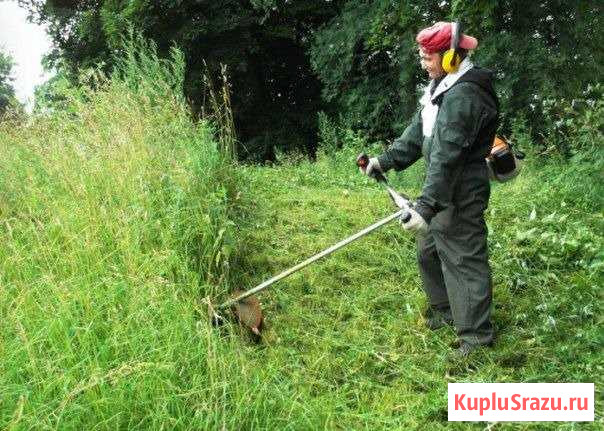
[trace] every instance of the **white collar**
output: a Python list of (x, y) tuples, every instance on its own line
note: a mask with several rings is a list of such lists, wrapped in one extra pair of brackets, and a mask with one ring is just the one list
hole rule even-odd
[[(473, 64), (467, 56), (461, 63), (459, 68), (457, 72), (448, 74), (441, 80), (431, 97), (431, 101), (433, 101), (440, 95), (446, 91), (462, 76), (469, 70), (475, 66)], [(433, 83), (433, 79), (429, 84), (428, 89)]]

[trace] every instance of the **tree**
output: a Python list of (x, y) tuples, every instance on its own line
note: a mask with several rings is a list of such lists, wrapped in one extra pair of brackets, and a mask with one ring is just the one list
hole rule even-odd
[(444, 11), (434, 1), (394, 2), (387, 0), (348, 1), (340, 14), (315, 33), (311, 49), (312, 66), (324, 85), (323, 96), (330, 104), (330, 112), (339, 116), (348, 127), (364, 130), (372, 137), (378, 139), (388, 139), (399, 133), (416, 108), (418, 86), (423, 80), (418, 61), (414, 37), (418, 30), (443, 15)]
[(95, 65), (111, 70), (113, 56), (121, 54), (123, 38), (131, 28), (156, 42), (160, 53), (167, 55), (170, 47), (175, 44), (184, 52), (187, 60), (186, 92), (195, 110), (200, 111), (206, 97), (203, 75), (207, 72), (204, 62), (208, 65), (210, 74), (217, 74), (221, 64), (227, 64), (232, 93), (232, 105), (237, 133), (242, 143), (240, 150), (247, 158), (259, 160), (274, 160), (274, 147), (285, 149), (300, 148), (312, 155), (316, 141), (316, 113), (322, 105), (320, 94), (320, 83), (311, 68), (307, 50), (313, 30), (337, 14), (339, 1), (234, 0), (163, 0), (151, 2), (144, 0), (121, 1), (117, 0), (91, 0), (77, 1), (55, 0), (30, 0), (21, 2), (36, 20), (47, 24), (55, 47), (49, 58), (50, 63), (62, 61), (67, 67), (69, 76), (74, 80), (79, 69)]
[(331, 103), (331, 112), (343, 117), (354, 128), (362, 129), (375, 138), (392, 137), (400, 132), (416, 107), (418, 86), (427, 81), (419, 69), (414, 37), (419, 30), (437, 21), (461, 19), (466, 32), (479, 38), (479, 46), (473, 58), (478, 64), (497, 71), (496, 87), (500, 96), (502, 115), (501, 132), (509, 132), (512, 118), (523, 117), (528, 120), (536, 139), (540, 138), (548, 124), (544, 115), (543, 104), (546, 99), (574, 98), (591, 83), (600, 82), (603, 75), (602, 49), (604, 45), (603, 18), (604, 3), (596, 1), (543, 0), (538, 2), (521, 2), (513, 0), (446, 1), (438, 2), (423, 0), (393, 2), (389, 0), (351, 1), (345, 4), (341, 13), (317, 32), (311, 48), (313, 68), (324, 84), (323, 97)]
[(419, 30), (437, 21), (461, 19), (466, 32), (479, 38), (479, 46), (473, 57), (477, 64), (497, 71), (496, 87), (500, 96), (502, 115), (501, 133), (509, 132), (513, 118), (527, 118), (536, 139), (540, 139), (548, 125), (546, 107), (551, 100), (572, 99), (591, 83), (600, 82), (603, 75), (602, 48), (604, 44), (603, 1), (542, 0), (538, 2), (522, 2), (514, 0), (439, 1), (429, 0), (397, 1), (385, 0), (105, 0), (21, 0), (35, 18), (47, 24), (55, 46), (48, 62), (64, 64), (67, 77), (75, 83), (78, 70), (92, 66), (111, 70), (113, 61), (123, 52), (122, 41), (131, 28), (156, 42), (160, 53), (166, 56), (174, 43), (185, 53), (187, 64), (186, 92), (195, 111), (200, 112), (207, 98), (204, 74), (216, 75), (226, 63), (231, 86), (234, 121), (241, 143), (240, 154), (255, 160), (274, 160), (274, 149), (302, 149), (311, 155), (315, 148), (317, 111), (324, 111), (351, 128), (364, 131), (371, 138), (387, 140), (400, 133), (417, 106), (418, 92), (427, 79), (419, 66), (415, 36)]
[(13, 61), (9, 55), (0, 51), (0, 115), (4, 113), (9, 107), (15, 103), (15, 93), (11, 82), (15, 79), (12, 76)]
[(66, 102), (66, 98), (65, 94), (69, 92), (72, 87), (71, 83), (67, 77), (66, 73), (60, 69), (57, 69), (53, 75), (47, 80), (34, 88), (34, 96), (35, 104), (33, 110), (35, 112), (44, 112), (51, 111), (55, 109), (65, 107)]

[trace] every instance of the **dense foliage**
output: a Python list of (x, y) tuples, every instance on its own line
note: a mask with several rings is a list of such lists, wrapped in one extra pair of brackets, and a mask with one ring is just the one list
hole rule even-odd
[(198, 113), (208, 102), (204, 75), (216, 76), (220, 63), (226, 64), (231, 83), (233, 113), (243, 156), (258, 160), (275, 160), (274, 148), (297, 149), (313, 154), (316, 144), (317, 112), (324, 111), (332, 122), (361, 131), (373, 139), (389, 139), (401, 132), (416, 106), (418, 87), (425, 83), (425, 77), (419, 67), (414, 36), (422, 28), (436, 21), (456, 18), (461, 19), (467, 32), (480, 39), (474, 58), (478, 64), (496, 71), (503, 114), (502, 133), (509, 134), (515, 119), (524, 118), (532, 130), (533, 142), (543, 146), (554, 124), (547, 107), (574, 98), (603, 77), (602, 47), (604, 43), (603, 3), (599, 1), (544, 0), (537, 2), (482, 0), (473, 2), (418, 0), (410, 1), (372, 0), (311, 1), (257, 0), (253, 1), (225, 0), (99, 1), (21, 0), (37, 19), (48, 24), (55, 44), (49, 63), (63, 65), (74, 77), (80, 69), (96, 64), (112, 68), (114, 55), (123, 49), (123, 37), (132, 27), (155, 41), (162, 55), (168, 55), (169, 48), (175, 43), (184, 51), (187, 63), (186, 94)]
[(10, 120), (0, 124), (0, 328), (0, 392), (4, 401), (0, 405), (0, 429), (114, 429), (179, 428), (174, 420), (195, 423), (190, 397), (169, 400), (171, 414), (159, 406), (175, 391), (183, 395), (192, 384), (202, 390), (196, 396), (210, 410), (217, 409), (219, 395), (210, 389), (219, 372), (206, 364), (207, 351), (217, 347), (211, 326), (200, 331), (195, 322), (199, 297), (215, 293), (228, 264), (232, 226), (231, 215), (234, 178), (231, 161), (222, 154), (208, 123), (195, 123), (181, 93), (172, 90), (184, 81), (184, 59), (175, 50), (169, 63), (158, 62), (153, 49), (141, 49), (135, 59), (127, 54), (110, 80), (97, 73), (94, 85), (62, 89), (62, 107), (33, 116), (26, 121)]
[(503, 113), (503, 133), (510, 133), (513, 118), (525, 117), (534, 128), (534, 138), (542, 135), (551, 123), (543, 111), (545, 104), (578, 97), (589, 83), (597, 83), (604, 74), (601, 54), (604, 41), (603, 2), (548, 0), (536, 2), (485, 0), (472, 2), (419, 0), (394, 2), (387, 0), (349, 1), (338, 16), (316, 33), (312, 48), (313, 65), (324, 85), (323, 96), (334, 103), (334, 111), (345, 118), (352, 127), (367, 130), (373, 136), (392, 136), (399, 132), (416, 106), (418, 85), (426, 80), (418, 65), (414, 36), (419, 30), (439, 20), (460, 19), (467, 33), (478, 37), (479, 45), (472, 58), (476, 63), (497, 72), (497, 86)]
[(140, 1), (42, 1), (34, 0), (23, 2), (41, 22), (48, 23), (56, 48), (49, 58), (50, 64), (60, 64), (70, 72), (72, 79), (84, 68), (101, 63), (107, 71), (113, 66), (113, 58), (123, 50), (123, 38), (132, 28), (156, 42), (160, 53), (166, 56), (171, 46), (176, 45), (184, 52), (187, 63), (186, 92), (197, 113), (207, 107), (207, 88), (204, 82), (207, 78), (216, 79), (221, 64), (226, 64), (231, 88), (233, 112), (244, 158), (274, 160), (274, 147), (289, 148), (302, 148), (305, 152), (312, 153), (316, 144), (316, 113), (320, 108), (320, 84), (311, 70), (307, 50), (313, 29), (334, 16), (337, 2), (297, 1), (282, 7), (270, 1), (243, 2), (238, 0), (173, 1), (167, 0), (154, 2)]

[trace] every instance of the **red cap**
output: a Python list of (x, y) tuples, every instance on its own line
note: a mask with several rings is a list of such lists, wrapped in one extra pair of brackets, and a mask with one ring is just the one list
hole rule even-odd
[[(420, 47), (429, 54), (442, 51), (450, 48), (453, 23), (447, 22), (437, 22), (437, 23), (419, 32), (416, 38), (416, 40)], [(471, 50), (476, 48), (478, 44), (477, 39), (469, 35), (462, 34), (459, 43), (459, 48), (464, 49)]]

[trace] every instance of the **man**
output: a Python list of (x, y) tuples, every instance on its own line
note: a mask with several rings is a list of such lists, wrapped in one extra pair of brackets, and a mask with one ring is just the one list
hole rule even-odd
[[(466, 54), (478, 45), (476, 38), (455, 32), (455, 23), (440, 22), (421, 31), (417, 36), (421, 65), (431, 79), (420, 101), (420, 106), (406, 130), (383, 154), (370, 160), (364, 173), (372, 177), (377, 172), (383, 173), (391, 169), (404, 170), (424, 155), (427, 172), (422, 191), (410, 213), (411, 217), (402, 227), (417, 234), (418, 260), (421, 277), (430, 304), (426, 317), (426, 325), (433, 330), (449, 324), (454, 325), (459, 339), (457, 352), (464, 357), (481, 345), (492, 345), (494, 333), (490, 318), (492, 295), (491, 277), (487, 249), (487, 232), (484, 216), (490, 193), (489, 177), (485, 158), (489, 153), (493, 142), (498, 120), (498, 101), (492, 85), (492, 73), (474, 66)], [(455, 36), (456, 53), (461, 61), (458, 68), (447, 73), (443, 67), (443, 55), (450, 47)]]

